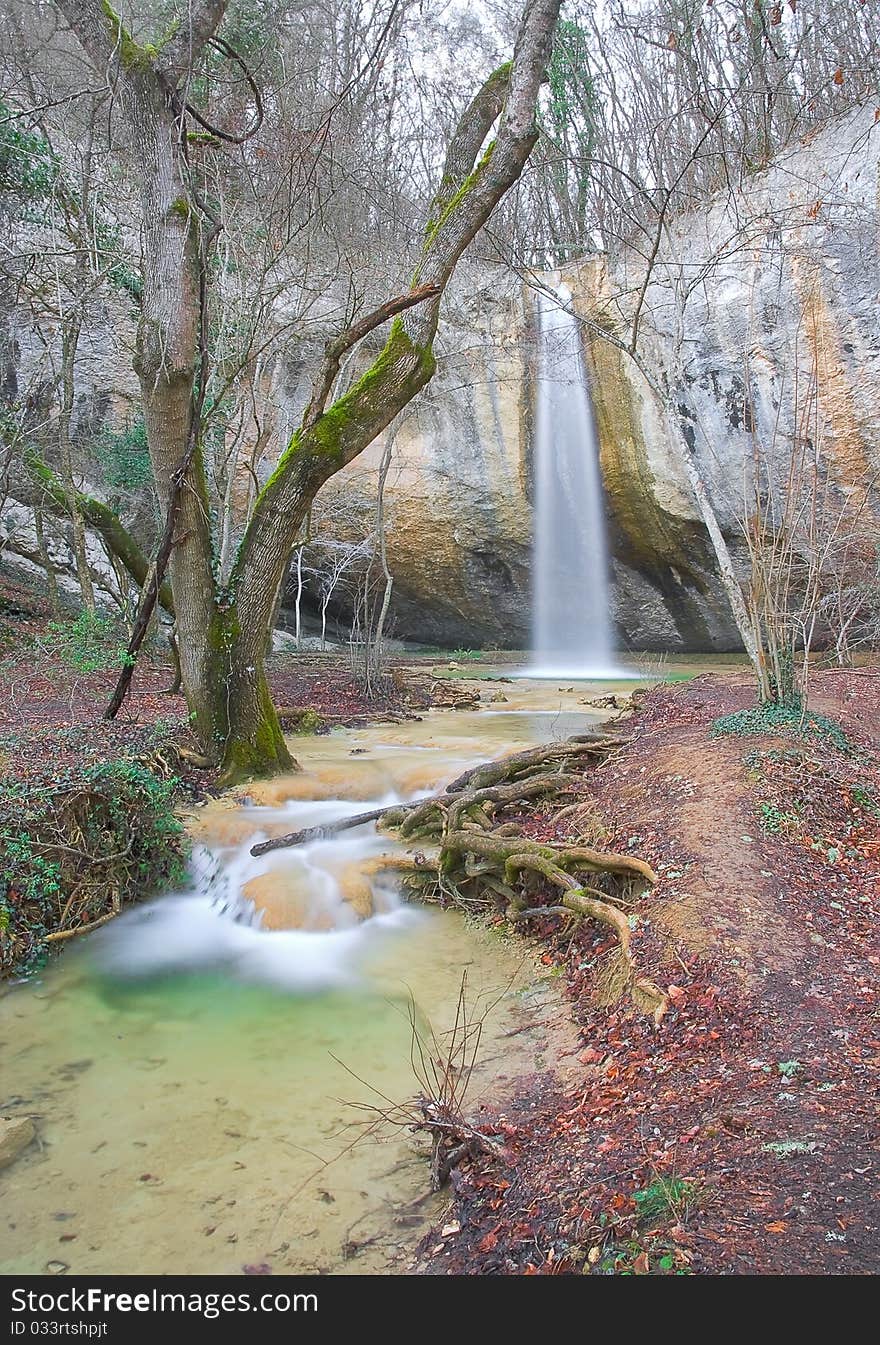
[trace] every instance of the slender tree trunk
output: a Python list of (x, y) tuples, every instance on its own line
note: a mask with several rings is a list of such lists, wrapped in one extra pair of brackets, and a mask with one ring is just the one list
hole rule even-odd
[(378, 477), (375, 529), (376, 535), (376, 546), (384, 580), (384, 587), (382, 599), (372, 638), (372, 683), (377, 686), (382, 663), (385, 628), (393, 589), (393, 577), (388, 564), (386, 538), (385, 503), (385, 487), (399, 425), (399, 421), (390, 428), (385, 446)]
[(301, 606), (303, 591), (303, 545), (299, 545), (296, 552), (296, 567), (297, 583), (295, 605), (295, 646), (298, 652), (301, 648)]
[[(136, 130), (142, 168), (143, 256), (143, 292), (135, 364), (142, 391), (147, 438), (161, 507), (167, 518), (175, 472), (185, 459), (190, 440), (198, 362), (200, 320), (199, 226), (181, 146), (182, 125), (152, 68), (130, 71), (126, 99), (129, 120)], [(201, 451), (197, 444), (180, 492), (168, 568), (174, 599), (182, 683), (200, 750), (211, 759), (221, 756), (227, 726), (225, 692), (215, 675), (216, 649), (225, 620), (216, 608), (209, 509)]]
[(690, 442), (695, 424), (667, 402), (667, 413), (672, 424), (677, 429), (680, 446), (680, 458), (713, 549), (721, 581), (727, 595), (736, 626), (752, 664), (760, 675), (761, 659), (752, 624), (731, 556)]
[(61, 474), (71, 526), (72, 548), (83, 605), (88, 613), (94, 614), (96, 605), (88, 561), (85, 526), (78, 504), (74, 475), (71, 427), (75, 393), (75, 361), (81, 325), (81, 313), (77, 310), (64, 318), (62, 324), (62, 402), (59, 419), (59, 439)]

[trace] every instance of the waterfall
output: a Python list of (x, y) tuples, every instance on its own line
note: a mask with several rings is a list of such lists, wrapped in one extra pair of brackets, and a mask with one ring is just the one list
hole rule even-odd
[(614, 657), (608, 573), (608, 557), (597, 439), (585, 373), (578, 320), (565, 308), (571, 297), (565, 286), (557, 285), (558, 302), (539, 294), (539, 343), (533, 560), (533, 638), (532, 673), (544, 677), (606, 677), (622, 675)]

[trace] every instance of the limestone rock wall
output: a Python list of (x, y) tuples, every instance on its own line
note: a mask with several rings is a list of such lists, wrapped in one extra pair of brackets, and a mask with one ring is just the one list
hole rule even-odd
[[(597, 420), (612, 560), (615, 615), (621, 647), (684, 650), (729, 650), (739, 643), (716, 572), (710, 546), (681, 465), (682, 432), (692, 447), (729, 545), (736, 558), (755, 454), (771, 460), (778, 475), (806, 434), (839, 492), (862, 490), (880, 469), (880, 273), (878, 262), (878, 152), (880, 133), (872, 106), (833, 122), (709, 207), (673, 221), (664, 232), (640, 311), (637, 350), (647, 380), (625, 351), (646, 272), (638, 254), (588, 258), (564, 275), (584, 324), (585, 361)], [(532, 436), (534, 417), (534, 306), (531, 293), (485, 273), (464, 278), (468, 300), (440, 331), (438, 375), (397, 429), (387, 487), (388, 554), (395, 581), (394, 628), (397, 635), (439, 644), (524, 647), (529, 637)], [(317, 509), (357, 530), (371, 525), (382, 440), (324, 489)]]

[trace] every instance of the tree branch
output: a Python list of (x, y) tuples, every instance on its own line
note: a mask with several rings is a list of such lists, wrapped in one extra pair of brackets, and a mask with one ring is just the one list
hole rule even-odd
[[(80, 492), (75, 492), (75, 503), (87, 525), (100, 535), (108, 549), (121, 563), (138, 586), (143, 587), (152, 567), (137, 542), (112, 509), (101, 501)], [(58, 517), (69, 517), (68, 497), (63, 485), (49, 466), (33, 450), (25, 453), (25, 465), (34, 487), (34, 493), (28, 498), (29, 493), (13, 487), (11, 492), (16, 499), (23, 495), (22, 503), (33, 505), (35, 495), (39, 503)], [(174, 616), (174, 605), (170, 585), (164, 582), (159, 591), (159, 601), (164, 610)]]
[(350, 327), (327, 345), (324, 362), (315, 381), (311, 398), (303, 418), (303, 428), (309, 428), (324, 410), (343, 357), (352, 347), (385, 322), (428, 298), (435, 297), (439, 291), (437, 286), (427, 284), (414, 289), (408, 293), (387, 301)]
[[(426, 290), (430, 296), (399, 311), (382, 352), (351, 389), (312, 421), (301, 424), (257, 501), (236, 560), (234, 577), (239, 580), (239, 615), (244, 624), (264, 625), (307, 506), (325, 480), (360, 454), (432, 378), (436, 365), (432, 349), (442, 294), (462, 253), (519, 176), (538, 137), (535, 108), (549, 58), (561, 0), (526, 0), (512, 63), (495, 70), (463, 113), (448, 148), (444, 174), (428, 215), (422, 257), (413, 280), (413, 291)], [(496, 142), (476, 161), (486, 137), (500, 114), (501, 124)]]
[(176, 89), (187, 79), (209, 40), (214, 37), (225, 15), (229, 0), (201, 0), (201, 2), (187, 5), (187, 15), (168, 42), (164, 45), (157, 63), (157, 71)]

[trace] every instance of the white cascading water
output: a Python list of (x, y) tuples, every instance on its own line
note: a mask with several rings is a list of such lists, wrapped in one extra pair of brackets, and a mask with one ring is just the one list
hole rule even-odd
[[(91, 953), (101, 970), (119, 978), (141, 978), (220, 969), (239, 980), (270, 985), (290, 992), (308, 994), (355, 984), (378, 939), (419, 921), (421, 913), (403, 904), (392, 887), (374, 882), (375, 915), (361, 922), (342, 896), (332, 862), (365, 860), (389, 847), (373, 826), (365, 826), (260, 858), (251, 857), (250, 848), (267, 835), (259, 829), (261, 822), (284, 820), (291, 829), (325, 825), (375, 806), (390, 806), (403, 800), (393, 794), (373, 802), (328, 801), (292, 802), (278, 809), (250, 808), (255, 828), (243, 843), (223, 848), (193, 847), (190, 889), (145, 903), (123, 914), (91, 941)], [(276, 868), (288, 869), (309, 895), (309, 927), (268, 931), (261, 928), (261, 916), (241, 893), (247, 881)]]
[(539, 294), (539, 362), (538, 366), (533, 571), (533, 642), (531, 674), (546, 677), (604, 678), (626, 676), (614, 658), (608, 571), (608, 556), (597, 439), (585, 372), (578, 320), (566, 309), (572, 296), (564, 286), (555, 286), (560, 302)]

